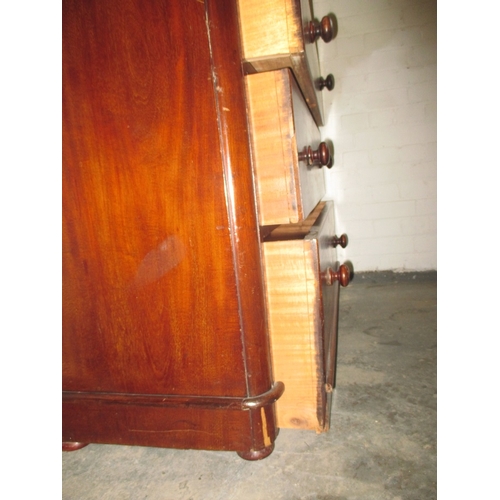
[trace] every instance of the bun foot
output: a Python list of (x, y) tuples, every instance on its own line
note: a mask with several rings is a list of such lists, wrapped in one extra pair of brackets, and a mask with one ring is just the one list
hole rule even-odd
[(70, 442), (63, 442), (62, 445), (62, 451), (75, 451), (80, 449), (88, 445), (90, 443)]
[(269, 446), (259, 450), (251, 450), (243, 452), (236, 452), (242, 458), (249, 461), (254, 461), (263, 459), (270, 455), (274, 449), (274, 443)]

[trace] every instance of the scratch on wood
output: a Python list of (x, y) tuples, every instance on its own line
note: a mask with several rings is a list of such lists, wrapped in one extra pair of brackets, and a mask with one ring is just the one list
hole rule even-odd
[(194, 434), (202, 434), (212, 436), (217, 435), (211, 432), (198, 430), (186, 429), (175, 429), (165, 430), (159, 429), (155, 430), (139, 429), (128, 429), (129, 432), (140, 433), (166, 434), (170, 433), (174, 433), (179, 434), (179, 433)]

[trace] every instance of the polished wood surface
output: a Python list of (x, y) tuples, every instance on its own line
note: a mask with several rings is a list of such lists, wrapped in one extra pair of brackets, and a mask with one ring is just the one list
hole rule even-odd
[(334, 235), (331, 240), (331, 244), (334, 248), (338, 246), (339, 244), (342, 248), (346, 248), (348, 244), (348, 238), (347, 234), (343, 233), (340, 237)]
[[(203, 5), (184, 1), (175, 9), (172, 2), (147, 2), (140, 8), (132, 2), (119, 2), (120, 8), (107, 1), (90, 8), (90, 2), (64, 2), (64, 56), (63, 196), (64, 218), (63, 273), (64, 389), (140, 393), (213, 394), (240, 395), (245, 392), (243, 359), (234, 359), (228, 378), (217, 372), (224, 366), (223, 360), (241, 348), (238, 312), (234, 305), (237, 288), (234, 267), (217, 127), (206, 131), (203, 122), (218, 123)], [(177, 40), (187, 17), (197, 40), (193, 47)], [(213, 330), (236, 332), (219, 345), (211, 340)], [(193, 347), (187, 353), (183, 347), (188, 339)], [(197, 169), (197, 176), (187, 176), (190, 169)], [(211, 180), (211, 190), (205, 188), (207, 177)], [(199, 380), (193, 383), (193, 371)]]
[(72, 442), (63, 442), (62, 447), (62, 451), (76, 451), (85, 447), (88, 446), (88, 443)]
[(330, 268), (338, 269), (334, 247), (328, 244), (334, 231), (333, 204), (321, 202), (307, 220), (300, 224), (277, 227), (267, 238), (263, 245), (268, 316), (274, 375), (285, 383), (285, 394), (276, 402), (278, 427), (310, 429), (320, 432), (327, 430), (329, 426), (331, 395), (335, 382), (335, 367), (337, 340), (338, 306), (338, 281), (328, 285), (322, 282), (321, 273)]
[(320, 142), (318, 149), (314, 150), (311, 146), (304, 147), (303, 151), (299, 153), (298, 157), (299, 161), (304, 161), (309, 166), (315, 165), (331, 167), (332, 154), (326, 142)]
[(312, 146), (318, 149), (320, 142), (320, 133), (311, 116), (292, 75), (288, 69), (254, 74), (245, 76), (248, 100), (248, 110), (260, 225), (286, 224), (298, 222), (306, 218), (325, 194), (324, 175), (317, 166), (308, 165), (307, 161), (300, 161), (300, 152)]
[(320, 278), (323, 283), (328, 286), (333, 285), (334, 282), (338, 282), (341, 286), (346, 287), (350, 282), (350, 270), (347, 265), (341, 264), (336, 272), (331, 266), (321, 272)]
[(317, 38), (321, 38), (325, 43), (329, 43), (332, 39), (336, 37), (338, 31), (338, 27), (336, 22), (336, 18), (332, 16), (324, 16), (320, 22), (313, 20), (306, 24), (303, 29), (304, 39), (312, 43), (316, 42)]
[[(116, 443), (235, 450), (246, 453), (268, 450), (277, 435), (272, 400), (257, 408), (220, 408), (220, 398), (255, 398), (273, 388), (267, 335), (258, 231), (245, 109), (245, 97), (236, 5), (214, 1), (63, 0), (63, 441)], [(137, 400), (140, 395), (165, 395), (162, 405)], [(189, 397), (184, 408), (171, 403), (170, 396)], [(205, 398), (208, 407), (196, 407), (197, 398)], [(117, 395), (130, 395), (129, 399), (117, 401)]]
[(309, 0), (277, 0), (270, 2), (262, 2), (262, 0), (238, 0), (240, 25), (245, 65), (248, 72), (262, 72), (286, 68), (290, 68), (293, 72), (316, 123), (320, 126), (324, 125), (323, 110), (323, 101), (319, 84), (321, 76), (316, 43), (304, 41), (303, 27), (309, 26), (312, 16), (311, 6)]
[(332, 74), (328, 74), (326, 78), (320, 77), (317, 82), (319, 90), (323, 90), (325, 87), (330, 91), (334, 89), (335, 83), (334, 77)]

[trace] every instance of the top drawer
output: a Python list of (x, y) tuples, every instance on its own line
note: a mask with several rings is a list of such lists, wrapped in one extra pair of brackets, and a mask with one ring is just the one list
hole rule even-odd
[(248, 73), (261, 72), (286, 68), (291, 68), (317, 125), (323, 126), (323, 102), (321, 94), (321, 78), (318, 54), (315, 38), (320, 37), (327, 41), (335, 37), (337, 29), (335, 20), (331, 17), (323, 18), (322, 22), (311, 26), (312, 14), (309, 0), (238, 0), (241, 36), (245, 69)]

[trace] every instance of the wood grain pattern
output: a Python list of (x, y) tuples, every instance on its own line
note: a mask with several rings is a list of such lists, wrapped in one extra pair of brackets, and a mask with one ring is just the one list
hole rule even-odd
[(259, 216), (259, 224), (264, 225), (294, 223), (306, 218), (325, 193), (324, 176), (319, 167), (307, 167), (306, 162), (299, 162), (298, 153), (306, 146), (319, 144), (320, 134), (306, 106), (289, 70), (284, 70), (248, 75), (245, 78), (247, 90), (249, 119)]
[(253, 154), (253, 161), (256, 183), (256, 191), (258, 203), (259, 221), (261, 225), (277, 224), (295, 222), (304, 217), (300, 195), (299, 170), (291, 91), (286, 70), (250, 75), (245, 77), (247, 89), (250, 131)]
[[(66, 397), (81, 392), (156, 395), (251, 398), (267, 392), (272, 385), (270, 357), (267, 339), (258, 226), (256, 219), (236, 4), (215, 1), (63, 0), (63, 387)], [(272, 403), (257, 410), (231, 410), (231, 418), (220, 409), (182, 409), (167, 406), (146, 410), (131, 400), (129, 406), (104, 403), (97, 398), (63, 404), (64, 441), (119, 443), (248, 451), (268, 448), (276, 435)]]
[(318, 421), (318, 396), (322, 390), (323, 357), (320, 332), (315, 332), (315, 325), (320, 314), (320, 302), (317, 272), (315, 268), (315, 248), (301, 240), (264, 243), (264, 249), (269, 317), (269, 327), (271, 347), (273, 355), (273, 374), (285, 382), (285, 392), (277, 406), (278, 427), (310, 429), (320, 430), (322, 426)]
[(290, 68), (294, 74), (308, 106), (318, 126), (323, 126), (323, 103), (321, 91), (316, 83), (321, 76), (316, 43), (304, 43), (303, 32), (303, 26), (312, 19), (311, 7), (308, 0), (278, 0), (271, 2), (263, 2), (259, 0), (238, 0), (240, 28), (242, 40), (243, 56), (247, 69), (249, 73), (270, 71), (285, 68)]
[[(246, 60), (259, 59), (275, 55), (287, 55), (301, 50), (303, 46), (301, 20), (300, 3), (288, 0), (278, 0), (270, 2), (264, 2), (256, 0), (239, 1), (239, 11), (243, 54)], [(265, 29), (265, 36), (262, 35)]]
[(306, 238), (309, 234), (314, 226), (317, 225), (319, 218), (324, 211), (327, 204), (327, 202), (323, 201), (318, 203), (314, 209), (309, 215), (308, 217), (298, 223), (292, 224), (285, 224), (274, 227), (265, 237), (266, 242), (272, 241), (293, 240)]
[(301, 224), (280, 226), (267, 237), (263, 245), (268, 318), (274, 376), (285, 383), (285, 393), (276, 403), (278, 427), (308, 429), (323, 432), (329, 428), (331, 393), (334, 386), (338, 312), (338, 286), (324, 286), (319, 279), (321, 271), (327, 267), (336, 265), (336, 251), (325, 243), (334, 230), (333, 204), (322, 202), (306, 221)]
[[(220, 150), (217, 126), (207, 132), (205, 123), (217, 123), (217, 118), (203, 5), (189, 2), (176, 9), (171, 2), (136, 2), (128, 0), (117, 5), (113, 2), (65, 2), (63, 69), (63, 304), (64, 390), (152, 393), (241, 395), (246, 392), (243, 358), (234, 354), (242, 351), (239, 314), (235, 304), (237, 293)], [(188, 30), (197, 35), (198, 43), (192, 50), (176, 32), (186, 33), (185, 18), (189, 18)], [(222, 344), (213, 340), (213, 331), (233, 331)], [(230, 356), (235, 364), (226, 378), (220, 371)], [(199, 171), (186, 182), (189, 169)], [(188, 85), (184, 84), (195, 74), (200, 75)], [(198, 251), (208, 244), (211, 251)], [(209, 178), (212, 190), (205, 188)], [(188, 111), (198, 109), (197, 115)]]

